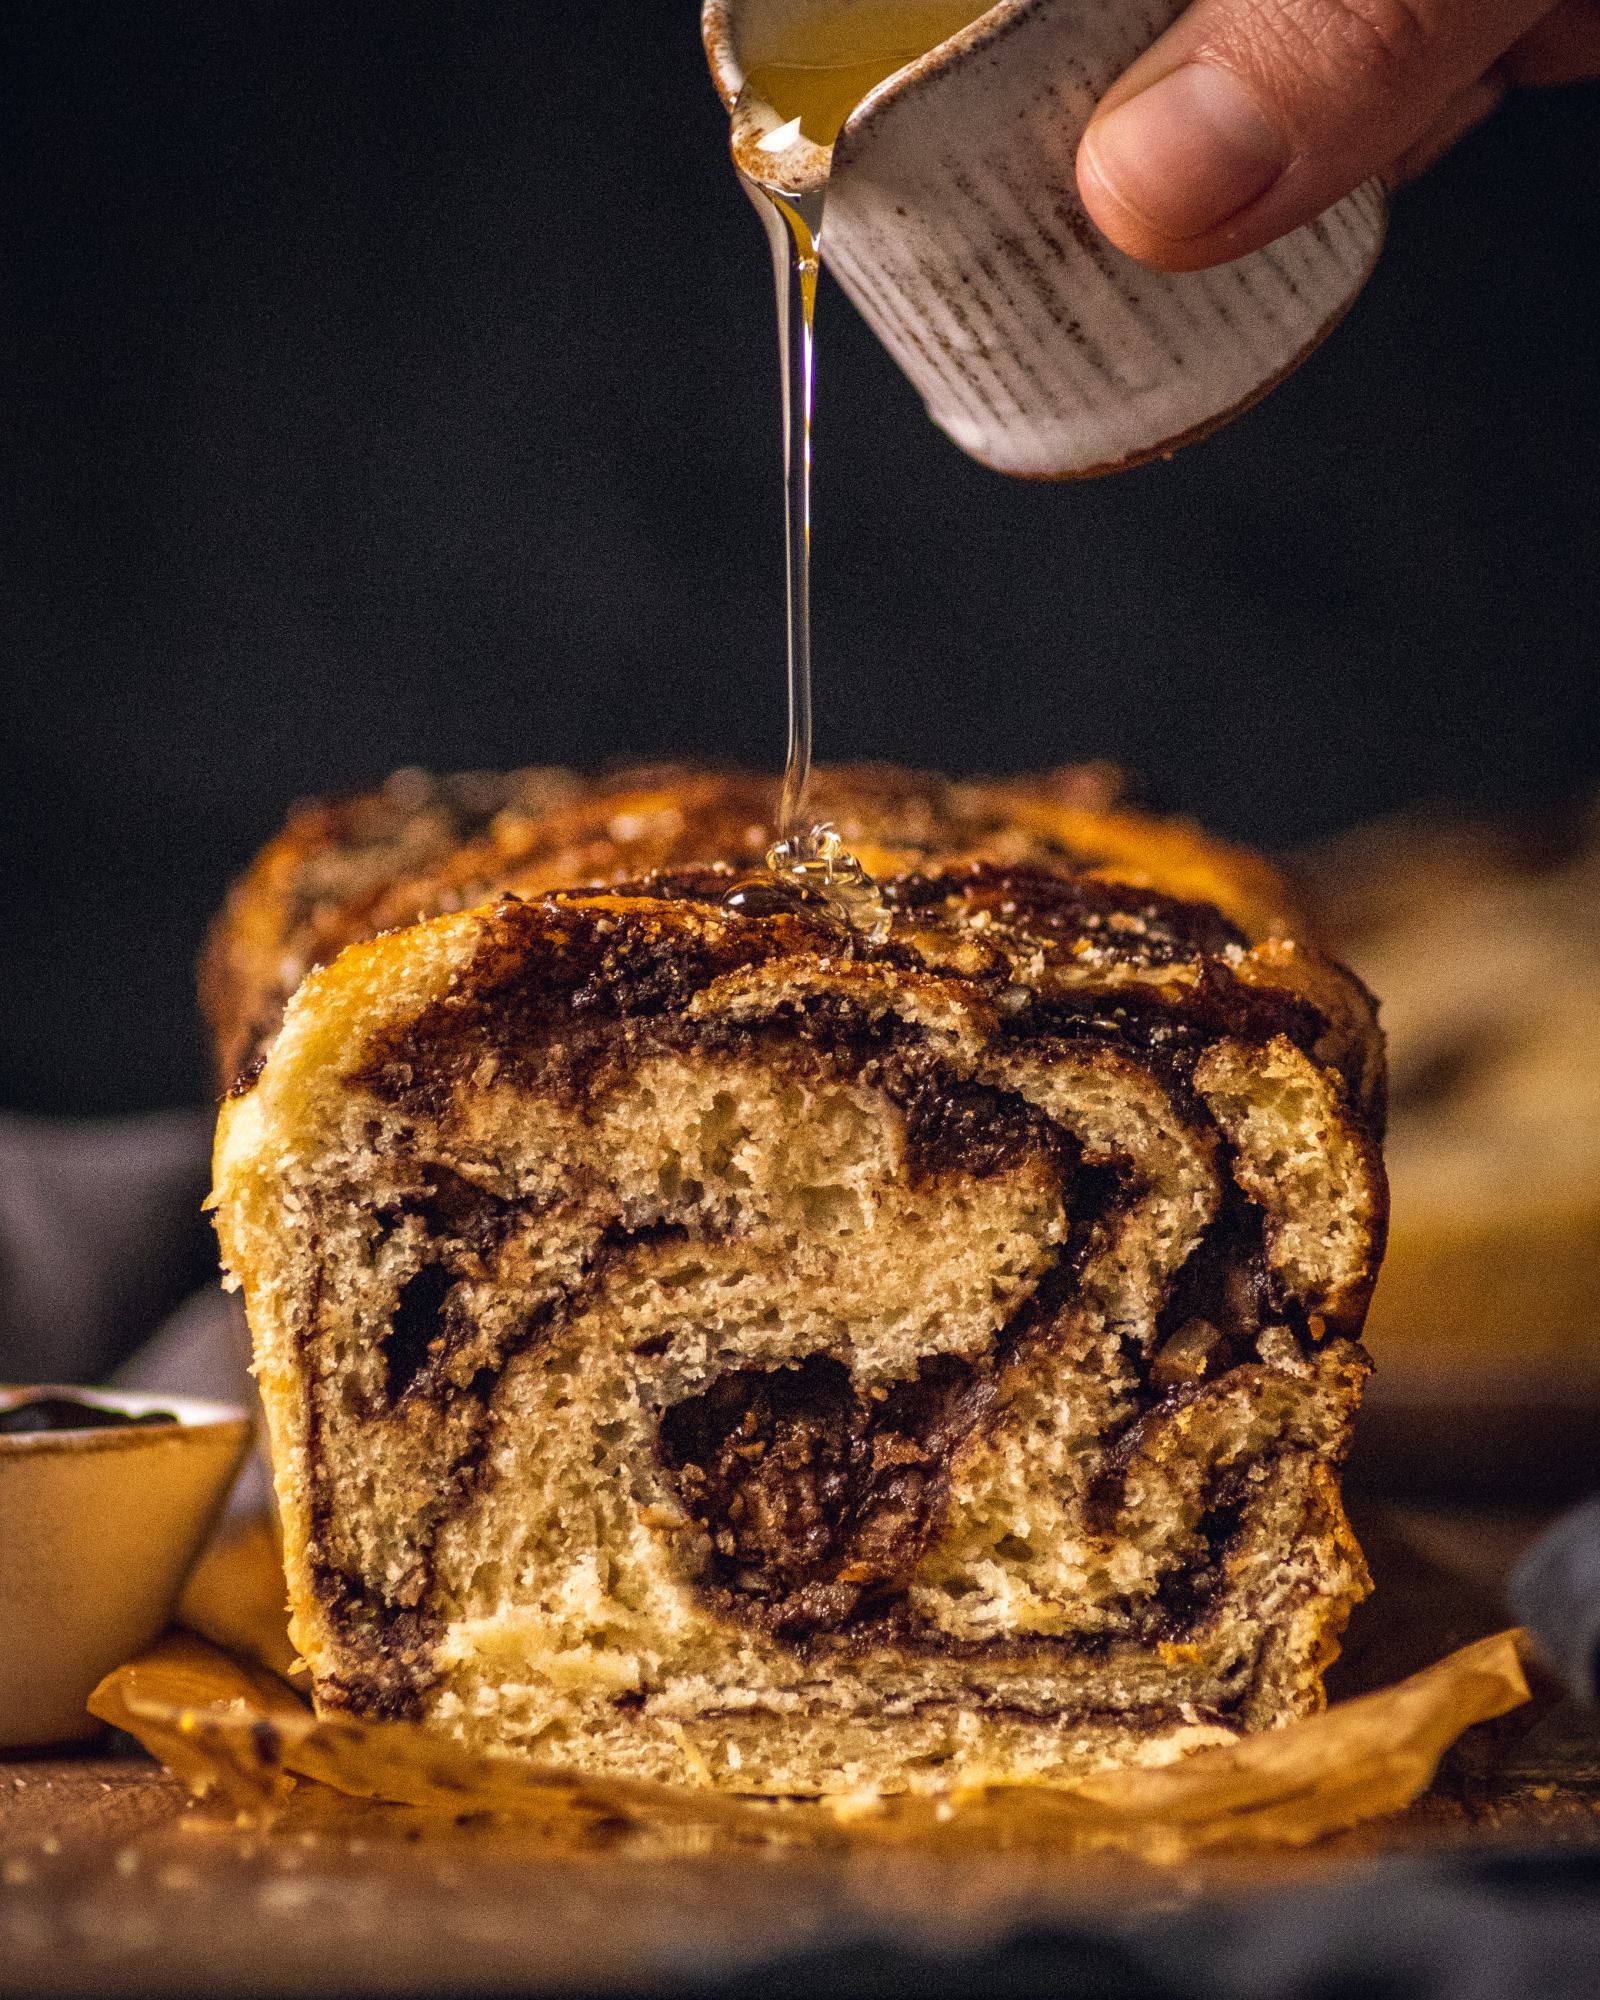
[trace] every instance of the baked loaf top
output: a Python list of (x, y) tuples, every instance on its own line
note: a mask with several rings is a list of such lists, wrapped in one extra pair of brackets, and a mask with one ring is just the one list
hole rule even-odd
[[(428, 917), (515, 895), (638, 882), (682, 868), (726, 871), (683, 881), (693, 900), (717, 900), (732, 878), (757, 867), (776, 836), (770, 777), (654, 766), (592, 780), (554, 767), (436, 777), (401, 771), (375, 794), (299, 807), (233, 890), (201, 960), (201, 999), (227, 1086), (259, 1060), (300, 980), (350, 944)], [(818, 769), (810, 804), (880, 882), (986, 862), (1080, 881), (1082, 930), (1058, 903), (1041, 944), (1057, 963), (1168, 962), (1229, 955), (1236, 978), (1278, 990), (1318, 1011), (1369, 1110), (1381, 1094), (1382, 1051), (1370, 995), (1316, 951), (1287, 883), (1255, 854), (1207, 837), (1191, 825), (1114, 808), (1115, 776), (1106, 766), (1077, 766), (1011, 780), (958, 783), (882, 765)], [(964, 902), (944, 907), (911, 889), (896, 930), (926, 937), (947, 920), (966, 929)], [(983, 925), (997, 921), (992, 896)]]

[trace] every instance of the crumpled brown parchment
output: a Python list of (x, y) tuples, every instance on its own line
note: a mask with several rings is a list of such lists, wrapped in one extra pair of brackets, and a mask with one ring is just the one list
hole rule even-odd
[(1161, 1864), (1232, 1846), (1298, 1845), (1406, 1806), (1428, 1786), (1445, 1751), (1465, 1729), (1508, 1712), (1529, 1698), (1512, 1630), (1481, 1639), (1398, 1683), (1335, 1705), (1323, 1714), (1158, 1768), (1114, 1770), (1071, 1784), (976, 1783), (908, 1794), (855, 1794), (815, 1801), (746, 1798), (690, 1786), (589, 1775), (512, 1756), (472, 1752), (415, 1724), (317, 1717), (293, 1685), (275, 1552), (264, 1528), (207, 1558), (192, 1583), (182, 1610), (187, 1626), (103, 1680), (88, 1703), (95, 1716), (130, 1733), (196, 1792), (212, 1794), (251, 1818), (270, 1818), (298, 1781), (442, 1814), (500, 1814), (580, 1838), (600, 1824), (699, 1829), (728, 1841), (807, 1845), (936, 1843), (1116, 1850)]

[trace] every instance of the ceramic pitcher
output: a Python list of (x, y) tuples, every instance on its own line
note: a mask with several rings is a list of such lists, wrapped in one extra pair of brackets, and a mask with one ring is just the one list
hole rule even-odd
[(1166, 454), (1213, 429), (1263, 395), (1323, 339), (1353, 300), (1375, 261), (1384, 232), (1384, 194), (1372, 182), (1285, 239), (1215, 270), (1168, 275), (1123, 256), (1086, 217), (1073, 170), (1078, 143), (1101, 94), (1180, 12), (1183, 0), (1005, 0), (871, 91), (849, 116), (830, 154), (800, 136), (774, 156), (779, 114), (743, 89), (747, 72), (777, 58), (803, 11), (872, 5), (872, 0), (706, 0), (701, 24), (713, 75), (733, 119), (733, 155), (758, 178), (806, 194), (827, 186), (822, 259), (924, 398), (932, 418), (973, 457), (1006, 473), (1040, 477), (1090, 476)]

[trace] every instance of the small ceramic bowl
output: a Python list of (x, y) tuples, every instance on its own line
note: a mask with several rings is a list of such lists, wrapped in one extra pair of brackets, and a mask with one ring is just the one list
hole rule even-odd
[(169, 1410), (177, 1423), (0, 1435), (0, 1748), (42, 1746), (90, 1737), (101, 1727), (84, 1709), (88, 1695), (103, 1675), (149, 1646), (169, 1622), (186, 1576), (212, 1528), (251, 1442), (252, 1425), (244, 1409), (175, 1396), (37, 1386), (0, 1389), (0, 1409), (41, 1396), (64, 1397), (135, 1415)]

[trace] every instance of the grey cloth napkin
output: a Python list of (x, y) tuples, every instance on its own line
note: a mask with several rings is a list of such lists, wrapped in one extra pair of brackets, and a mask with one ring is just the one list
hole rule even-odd
[(1577, 1696), (1590, 1702), (1600, 1701), (1600, 1496), (1596, 1496), (1564, 1516), (1525, 1553), (1510, 1579), (1509, 1596), (1515, 1615), (1532, 1633), (1544, 1657)]
[(200, 1206), (208, 1188), (212, 1118), (200, 1110), (132, 1119), (58, 1122), (0, 1113), (0, 1379), (18, 1382), (100, 1382), (217, 1270), (216, 1248)]
[[(215, 1238), (201, 1207), (210, 1183), (211, 1114), (198, 1110), (119, 1120), (55, 1122), (0, 1113), (0, 1382), (100, 1384), (258, 1406), (249, 1368), (249, 1340), (239, 1302), (220, 1289)], [(233, 1490), (234, 1511), (260, 1510), (268, 1504), (269, 1481), (259, 1449)]]

